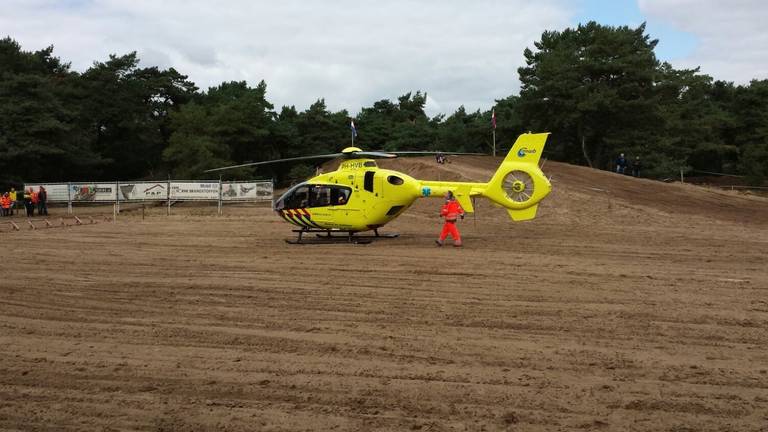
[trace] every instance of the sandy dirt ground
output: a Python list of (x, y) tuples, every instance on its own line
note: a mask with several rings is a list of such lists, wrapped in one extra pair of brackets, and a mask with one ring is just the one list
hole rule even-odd
[[(213, 207), (176, 207), (168, 218), (162, 208), (123, 213), (114, 224), (101, 216), (112, 208), (77, 208), (78, 215), (95, 215), (96, 224), (39, 230), (10, 231), (5, 220), (0, 222), (3, 273), (0, 293), (0, 430), (284, 431), (317, 430), (525, 431), (615, 430), (626, 431), (768, 431), (768, 199), (677, 184), (665, 184), (549, 162), (543, 167), (555, 187), (534, 221), (512, 224), (503, 210), (478, 200), (478, 212), (461, 223), (465, 248), (435, 247), (433, 241), (440, 228), (437, 200), (423, 200), (385, 229), (402, 237), (363, 245), (287, 245), (291, 229), (266, 207), (228, 207), (220, 218)], [(486, 180), (498, 161), (469, 156), (439, 167), (428, 159), (397, 160), (389, 165), (424, 178)], [(56, 223), (62, 209), (51, 209)]]

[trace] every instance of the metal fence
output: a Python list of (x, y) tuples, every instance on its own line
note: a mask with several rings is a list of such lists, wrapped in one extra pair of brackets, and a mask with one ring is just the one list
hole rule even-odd
[(118, 212), (122, 203), (167, 201), (169, 209), (172, 202), (181, 201), (217, 201), (220, 209), (224, 202), (246, 202), (273, 201), (273, 187), (272, 181), (221, 181), (217, 180), (203, 181), (167, 180), (163, 181), (103, 182), (37, 183), (24, 185), (24, 190), (32, 189), (37, 192), (42, 185), (47, 190), (47, 203), (66, 203), (70, 214), (74, 203), (113, 203)]

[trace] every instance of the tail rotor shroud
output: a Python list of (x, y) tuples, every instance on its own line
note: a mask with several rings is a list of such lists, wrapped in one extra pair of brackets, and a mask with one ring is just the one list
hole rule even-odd
[(519, 170), (513, 170), (506, 175), (503, 181), (503, 189), (508, 199), (518, 203), (524, 203), (530, 200), (534, 193), (535, 184), (533, 179), (527, 172)]

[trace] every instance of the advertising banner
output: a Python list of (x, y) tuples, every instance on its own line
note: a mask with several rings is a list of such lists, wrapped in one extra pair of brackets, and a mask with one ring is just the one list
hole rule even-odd
[(243, 201), (266, 200), (271, 200), (273, 192), (272, 183), (270, 182), (222, 182), (222, 200), (227, 201)]
[[(68, 188), (67, 184), (43, 184), (42, 186), (46, 189), (48, 202), (68, 202)], [(24, 184), (24, 190), (32, 188), (34, 192), (38, 192), (41, 185), (39, 184)], [(18, 190), (17, 197), (18, 201), (23, 201), (23, 190)]]
[(116, 199), (116, 183), (72, 183), (69, 185), (70, 193), (70, 198), (72, 202), (114, 202)]
[(171, 182), (171, 200), (218, 200), (219, 194), (219, 182)]
[(127, 182), (118, 184), (120, 201), (138, 201), (161, 200), (167, 200), (167, 190), (168, 182)]

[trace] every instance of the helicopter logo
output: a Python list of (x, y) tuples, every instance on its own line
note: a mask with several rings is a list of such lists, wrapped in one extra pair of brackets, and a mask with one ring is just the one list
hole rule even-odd
[(257, 165), (300, 160), (341, 157), (345, 159), (336, 171), (320, 174), (289, 189), (275, 202), (273, 210), (285, 221), (297, 227), (298, 240), (290, 243), (302, 243), (302, 234), (309, 232), (324, 233), (330, 240), (335, 233), (347, 233), (346, 240), (353, 241), (355, 233), (372, 231), (379, 237), (378, 229), (395, 219), (404, 212), (420, 197), (440, 197), (451, 191), (467, 213), (474, 212), (471, 197), (484, 197), (505, 208), (513, 221), (523, 221), (535, 218), (538, 205), (551, 191), (551, 184), (537, 165), (549, 133), (527, 134), (521, 134), (488, 183), (419, 180), (398, 171), (379, 168), (374, 158), (395, 158), (400, 154), (425, 154), (431, 152), (394, 152), (390, 153), (365, 151), (355, 147), (347, 147), (340, 153), (265, 161), (213, 169), (207, 172)]

